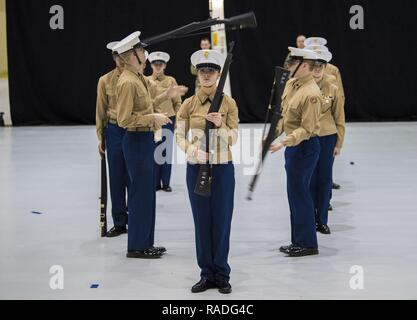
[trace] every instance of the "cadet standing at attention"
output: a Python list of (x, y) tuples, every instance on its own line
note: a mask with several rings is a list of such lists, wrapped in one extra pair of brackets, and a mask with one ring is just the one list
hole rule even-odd
[(280, 251), (287, 254), (291, 257), (296, 257), (319, 254), (316, 231), (314, 207), (310, 190), (310, 181), (318, 160), (320, 151), (320, 145), (317, 135), (319, 131), (319, 120), (321, 109), (321, 92), (312, 76), (313, 67), (318, 56), (312, 51), (290, 47), (290, 58), (288, 62), (288, 67), (294, 77), (287, 82), (282, 98), (282, 118), (277, 125), (277, 137), (284, 133), (285, 137), (270, 147), (271, 152), (276, 152), (285, 147), (285, 165), (287, 176), (287, 191), (291, 217), (291, 245), (280, 247)]
[[(114, 226), (107, 233), (106, 237), (115, 237), (127, 232), (126, 226), (128, 222), (126, 199), (126, 190), (129, 184), (129, 179), (124, 159), (122, 147), (122, 143), (126, 130), (118, 126), (117, 122), (116, 103), (116, 84), (124, 68), (124, 63), (117, 53), (113, 51), (112, 56), (116, 64), (116, 68), (99, 79), (97, 90), (96, 119), (96, 129), (99, 142), (99, 153), (104, 156), (107, 150), (107, 155), (109, 171), (110, 189), (110, 193), (112, 205), (112, 215)], [(111, 50), (119, 42), (111, 42), (106, 47)]]
[[(157, 150), (155, 156), (155, 181), (156, 191), (162, 190), (166, 192), (173, 192), (170, 184), (172, 164), (173, 144), (173, 139), (176, 116), (182, 102), (181, 98), (179, 96), (173, 99), (169, 99), (154, 108), (158, 111), (168, 116), (172, 122), (162, 127), (162, 140), (156, 142)], [(170, 86), (177, 86), (176, 80), (172, 77), (165, 75), (165, 70), (170, 59), (169, 54), (164, 52), (154, 52), (150, 54), (148, 59), (151, 64), (153, 74), (147, 78), (154, 83), (155, 87), (151, 92), (151, 97), (154, 98), (167, 90)], [(163, 146), (165, 150), (158, 150)]]
[(130, 183), (128, 202), (129, 211), (128, 220), (128, 258), (160, 258), (166, 249), (162, 247), (154, 247), (155, 213), (154, 159), (154, 131), (169, 123), (170, 119), (166, 115), (155, 113), (153, 105), (157, 105), (166, 100), (185, 94), (186, 87), (171, 87), (159, 96), (152, 100), (149, 93), (148, 84), (143, 74), (146, 63), (146, 57), (144, 48), (145, 44), (141, 43), (139, 37), (141, 32), (137, 31), (121, 41), (113, 50), (117, 52), (125, 62), (125, 68), (119, 79), (116, 89), (117, 101), (117, 119), (120, 126), (128, 129), (123, 140), (123, 150), (130, 179)]
[(313, 200), (315, 207), (317, 231), (323, 234), (330, 234), (331, 232), (328, 226), (328, 210), (329, 202), (332, 186), (332, 172), (335, 156), (340, 155), (344, 140), (345, 130), (344, 100), (339, 89), (334, 83), (334, 77), (324, 73), (327, 63), (332, 60), (332, 55), (325, 46), (313, 46), (305, 48), (313, 51), (318, 55), (319, 59), (314, 67), (313, 76), (322, 93), (322, 107), (320, 119), (320, 132), (319, 136), (320, 146), (320, 154), (317, 166), (313, 174), (311, 185), (311, 189)]
[[(202, 38), (200, 42), (200, 49), (203, 50), (210, 50), (211, 48), (211, 42), (209, 38), (205, 37), (206, 38)], [(196, 92), (200, 89), (200, 85), (198, 77), (197, 70), (195, 67), (196, 66), (191, 65), (191, 74), (195, 76), (196, 76), (195, 85), (195, 92)]]
[[(234, 100), (225, 94), (218, 113), (207, 114), (214, 96), (221, 69), (226, 59), (216, 50), (199, 50), (192, 55), (191, 61), (198, 71), (198, 76), (201, 87), (195, 95), (185, 100), (177, 115), (176, 137), (178, 146), (187, 154), (187, 168), (186, 179), (189, 197), (195, 225), (195, 235), (197, 259), (201, 272), (201, 280), (190, 290), (194, 293), (202, 292), (212, 288), (218, 288), (220, 293), (227, 294), (233, 291), (229, 283), (231, 270), (228, 261), (231, 223), (233, 214), (235, 181), (234, 168), (230, 147), (236, 143), (238, 134), (238, 109)], [(198, 196), (194, 191), (201, 163), (206, 163), (207, 159), (212, 166), (211, 197)], [(205, 136), (204, 131), (206, 124), (206, 119), (214, 124), (214, 148), (209, 157), (205, 149)], [(192, 134), (191, 140), (187, 139), (190, 129)]]
[[(345, 100), (345, 94), (341, 74), (338, 67), (332, 64), (329, 63), (328, 62), (324, 71), (325, 74), (332, 75), (335, 79), (335, 81), (332, 80), (334, 84), (338, 87), (342, 99)], [(327, 40), (323, 38), (319, 37), (311, 37), (307, 39), (306, 38), (305, 44), (311, 48), (312, 49), (316, 47), (317, 50), (320, 50), (320, 46), (324, 46), (327, 44)], [(332, 189), (340, 189), (341, 187), (339, 184), (332, 182)], [(329, 210), (333, 210), (333, 206), (329, 203)], [(329, 202), (332, 197), (332, 193), (329, 200)]]

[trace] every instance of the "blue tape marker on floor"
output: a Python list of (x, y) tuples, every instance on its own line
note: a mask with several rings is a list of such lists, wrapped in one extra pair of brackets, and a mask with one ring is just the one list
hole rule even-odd
[(89, 287), (95, 289), (99, 287), (99, 285), (97, 284), (93, 284)]
[(32, 214), (36, 214), (39, 215), (44, 214), (42, 212), (32, 211), (31, 212)]

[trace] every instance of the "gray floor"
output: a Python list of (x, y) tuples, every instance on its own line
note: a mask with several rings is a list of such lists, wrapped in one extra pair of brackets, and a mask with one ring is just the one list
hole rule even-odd
[[(98, 236), (99, 159), (97, 155), (94, 127), (79, 127), (0, 128), (0, 298), (49, 299), (340, 299), (417, 299), (417, 123), (348, 124), (346, 147), (343, 154), (335, 163), (335, 180), (342, 185), (342, 190), (334, 192), (334, 210), (330, 217), (330, 224), (333, 234), (328, 236), (319, 235), (320, 256), (294, 259), (287, 258), (277, 252), (279, 246), (289, 242), (289, 212), (286, 200), (283, 153), (269, 157), (253, 202), (245, 201), (249, 176), (243, 174), (247, 167), (241, 163), (236, 170), (237, 184), (230, 259), (234, 292), (226, 297), (214, 291), (192, 296), (189, 287), (198, 279), (198, 269), (195, 260), (193, 224), (185, 186), (185, 166), (174, 165), (172, 194), (157, 193), (157, 244), (164, 245), (170, 250), (163, 259), (156, 261), (130, 260), (125, 258), (126, 236), (115, 239), (103, 239)], [(52, 290), (49, 285), (51, 275), (49, 271), (52, 265), (61, 265), (64, 270), (64, 290)], [(364, 290), (351, 290), (351, 266), (362, 266), (364, 274)], [(248, 134), (241, 139), (241, 146), (247, 147), (251, 142)], [(90, 289), (91, 284), (99, 284), (98, 289)], [(30, 211), (38, 211), (44, 213), (38, 216)], [(256, 126), (244, 125), (246, 129)]]

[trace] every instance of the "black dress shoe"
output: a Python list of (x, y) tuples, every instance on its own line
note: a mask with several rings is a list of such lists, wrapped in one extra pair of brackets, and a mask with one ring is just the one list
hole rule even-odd
[(324, 234), (331, 234), (330, 228), (326, 225), (322, 225), (318, 224), (316, 226), (316, 230), (321, 233)]
[(161, 246), (162, 247), (151, 247), (157, 251), (161, 252), (163, 254), (164, 252), (165, 254), (167, 250), (166, 249), (166, 248)]
[(216, 284), (206, 279), (202, 278), (199, 282), (194, 285), (191, 290), (192, 293), (198, 293), (206, 291), (206, 290), (216, 288)]
[(340, 185), (333, 182), (332, 185), (332, 189), (338, 190), (342, 188), (341, 187)]
[(172, 192), (172, 188), (169, 186), (165, 186), (161, 188), (163, 189), (162, 190), (166, 192)]
[(129, 258), (151, 259), (158, 259), (162, 257), (162, 253), (154, 248), (152, 248), (142, 251), (128, 251), (126, 256)]
[(216, 285), (217, 287), (219, 292), (223, 294), (230, 294), (232, 292), (232, 288), (230, 284), (227, 280), (218, 280), (216, 281)]
[(305, 248), (293, 246), (288, 252), (289, 257), (300, 257), (319, 254), (319, 250), (316, 248)]
[(293, 246), (293, 244), (292, 244), (285, 246), (281, 246), (279, 249), (279, 250), (281, 253), (285, 253), (288, 254), (288, 252)]
[(127, 228), (124, 226), (115, 226), (109, 230), (106, 235), (106, 237), (113, 238), (111, 237), (116, 237), (121, 235), (127, 233)]
[(163, 189), (161, 185), (157, 185), (159, 186), (156, 186), (156, 192), (162, 190)]
[(329, 211), (333, 211), (333, 207), (332, 207), (331, 203), (329, 203), (328, 210)]

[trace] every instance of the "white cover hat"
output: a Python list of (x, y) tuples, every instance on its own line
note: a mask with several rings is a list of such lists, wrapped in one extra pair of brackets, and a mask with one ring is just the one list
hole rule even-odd
[(297, 57), (302, 58), (308, 60), (317, 60), (319, 59), (317, 54), (313, 51), (305, 49), (301, 49), (293, 47), (289, 47), (290, 55), (290, 57)]
[(157, 51), (158, 52), (153, 52), (150, 54), (148, 60), (149, 58), (150, 63), (157, 62), (155, 61), (160, 61), (166, 63), (168, 63), (170, 59), (170, 55), (169, 54), (165, 52)]
[(191, 56), (191, 62), (193, 66), (197, 68), (197, 69), (206, 67), (208, 68), (212, 68), (220, 70), (222, 69), (225, 62), (225, 57), (219, 52), (215, 50), (200, 50), (196, 52)]
[(307, 48), (307, 46), (316, 45), (320, 45), (325, 46), (327, 44), (327, 40), (325, 38), (319, 37), (310, 37), (306, 39), (304, 43)]
[(309, 46), (305, 47), (305, 49), (313, 51), (318, 55), (320, 61), (321, 60), (322, 60), (326, 62), (330, 62), (332, 59), (332, 54), (328, 49), (326, 46), (316, 45), (318, 46)]
[(106, 48), (112, 51), (114, 51), (113, 48), (119, 44), (119, 41), (114, 41), (116, 42), (111, 42), (106, 45)]
[(115, 46), (114, 46), (112, 50), (118, 52), (116, 53), (121, 54), (130, 50), (131, 50), (138, 45), (139, 45), (143, 47), (147, 46), (143, 43), (141, 43), (139, 37), (141, 33), (140, 31), (136, 31), (128, 36), (122, 40)]

